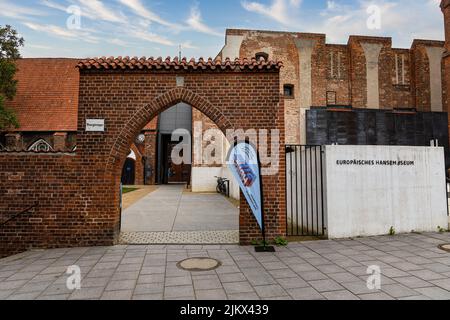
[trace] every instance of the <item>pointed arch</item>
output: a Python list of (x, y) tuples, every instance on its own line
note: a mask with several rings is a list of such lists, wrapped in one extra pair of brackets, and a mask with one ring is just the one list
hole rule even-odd
[(179, 103), (183, 102), (200, 111), (214, 122), (222, 132), (226, 133), (227, 129), (233, 128), (232, 124), (225, 116), (221, 110), (213, 105), (208, 100), (194, 92), (183, 87), (178, 87), (167, 91), (159, 96), (139, 110), (131, 117), (118, 136), (111, 150), (107, 165), (107, 170), (114, 170), (121, 167), (122, 163), (125, 159), (135, 138), (144, 127), (155, 117), (162, 112)]
[(44, 139), (39, 139), (29, 146), (28, 151), (39, 152), (48, 152), (53, 151), (53, 149), (51, 145)]

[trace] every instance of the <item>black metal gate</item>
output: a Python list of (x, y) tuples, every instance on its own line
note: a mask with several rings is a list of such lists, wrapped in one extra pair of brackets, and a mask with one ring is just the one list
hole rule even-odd
[(311, 236), (326, 237), (325, 204), (325, 195), (323, 178), (324, 176), (324, 147), (311, 145), (307, 146), (303, 145), (286, 145), (286, 188), (287, 210), (287, 236)]

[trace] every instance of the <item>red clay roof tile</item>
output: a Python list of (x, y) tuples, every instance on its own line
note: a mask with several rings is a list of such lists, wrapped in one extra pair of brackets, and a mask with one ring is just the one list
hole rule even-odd
[(185, 57), (179, 61), (178, 57), (172, 59), (169, 57), (164, 60), (160, 57), (156, 59), (152, 57), (147, 59), (146, 57), (139, 58), (135, 57), (132, 58), (128, 57), (102, 57), (98, 58), (86, 59), (79, 62), (77, 66), (80, 70), (127, 70), (141, 70), (145, 69), (152, 70), (278, 70), (283, 66), (282, 62), (276, 61), (270, 61), (251, 59), (240, 59), (232, 60), (228, 58), (223, 61), (219, 59), (214, 60), (210, 58), (207, 60), (201, 58), (197, 60), (193, 59), (188, 61)]
[(7, 101), (6, 105), (14, 109), (18, 117), (20, 128), (16, 131), (25, 131), (48, 132), (60, 131), (64, 132), (77, 130), (78, 97), (79, 87), (79, 72), (75, 66), (80, 59), (21, 59), (17, 61), (18, 72), (15, 77), (18, 81), (16, 97), (11, 101)]

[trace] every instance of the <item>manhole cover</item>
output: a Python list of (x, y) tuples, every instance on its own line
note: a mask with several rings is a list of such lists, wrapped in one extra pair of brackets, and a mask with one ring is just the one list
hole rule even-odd
[(440, 249), (445, 251), (450, 252), (450, 244), (444, 244), (439, 246)]
[(177, 265), (179, 268), (184, 270), (193, 272), (208, 271), (214, 270), (221, 266), (221, 262), (215, 259), (209, 258), (189, 258), (178, 263)]

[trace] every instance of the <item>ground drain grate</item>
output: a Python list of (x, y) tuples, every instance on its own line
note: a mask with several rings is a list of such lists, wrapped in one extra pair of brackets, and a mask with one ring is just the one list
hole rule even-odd
[(439, 247), (440, 249), (450, 253), (450, 244), (442, 244), (444, 245), (439, 245)]
[(189, 258), (178, 263), (177, 266), (179, 268), (187, 271), (194, 272), (211, 271), (216, 269), (220, 267), (221, 266), (221, 262), (215, 259), (209, 258)]

